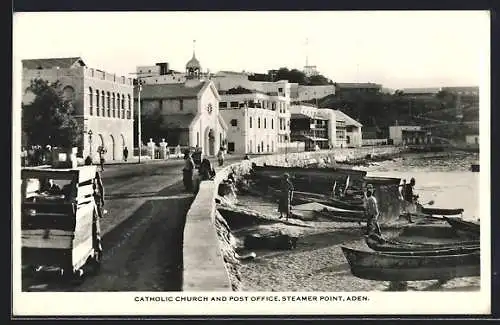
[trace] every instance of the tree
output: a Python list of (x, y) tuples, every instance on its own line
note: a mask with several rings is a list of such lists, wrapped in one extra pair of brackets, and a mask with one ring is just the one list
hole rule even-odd
[(64, 98), (62, 89), (59, 81), (52, 83), (42, 79), (33, 79), (30, 84), (27, 90), (35, 96), (33, 102), (26, 104), (22, 104), (22, 127), (25, 135), (26, 145), (48, 145), (67, 148), (81, 145), (83, 129), (81, 124), (76, 120), (73, 107), (71, 101)]

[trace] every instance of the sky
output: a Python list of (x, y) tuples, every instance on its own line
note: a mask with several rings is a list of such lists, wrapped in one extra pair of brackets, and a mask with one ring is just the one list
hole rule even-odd
[(204, 71), (216, 72), (222, 70), (264, 73), (268, 70), (283, 67), (302, 69), (308, 56), (309, 65), (316, 65), (319, 72), (336, 82), (375, 82), (392, 89), (420, 87), (465, 86), (479, 85), (485, 62), (489, 62), (490, 23), (488, 11), (358, 11), (354, 12), (324, 11), (304, 11), (297, 12), (65, 12), (15, 13), (13, 23), (14, 60), (80, 56), (89, 67), (132, 77), (137, 66), (152, 65), (158, 62), (168, 62), (171, 69), (182, 71), (193, 53), (193, 40), (195, 40), (196, 55)]

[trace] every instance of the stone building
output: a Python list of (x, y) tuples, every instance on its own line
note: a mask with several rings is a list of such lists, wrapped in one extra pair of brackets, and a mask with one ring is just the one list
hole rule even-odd
[[(158, 113), (163, 117), (162, 131), (154, 141), (160, 141), (163, 137), (169, 146), (193, 147), (200, 147), (205, 156), (213, 156), (217, 154), (219, 147), (225, 145), (227, 125), (219, 113), (219, 103), (220, 97), (213, 81), (201, 79), (201, 66), (193, 51), (193, 56), (186, 65), (186, 73), (182, 80), (177, 82), (155, 83), (146, 83), (142, 85), (141, 97), (141, 116), (145, 116), (154, 112)], [(136, 105), (139, 90), (137, 86), (135, 90)]]
[(84, 135), (81, 143), (78, 147), (81, 157), (91, 156), (95, 162), (98, 158), (97, 150), (100, 145), (106, 149), (105, 160), (110, 161), (123, 159), (122, 155), (125, 145), (132, 153), (133, 143), (133, 83), (132, 79), (105, 72), (101, 70), (88, 67), (80, 57), (65, 58), (35, 59), (22, 60), (23, 66), (22, 86), (23, 92), (23, 103), (27, 103), (33, 100), (33, 95), (28, 90), (31, 80), (39, 78), (52, 82), (60, 81), (66, 98), (70, 99), (75, 111), (76, 119), (83, 125)]

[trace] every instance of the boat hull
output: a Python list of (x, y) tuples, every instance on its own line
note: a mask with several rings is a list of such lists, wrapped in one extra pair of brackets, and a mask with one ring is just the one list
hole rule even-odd
[(388, 240), (380, 237), (376, 237), (372, 236), (365, 236), (365, 241), (368, 247), (376, 251), (385, 252), (420, 252), (445, 251), (458, 253), (462, 251), (473, 250), (479, 249), (480, 245), (479, 241), (473, 241), (442, 244), (409, 243)]
[(342, 246), (342, 250), (350, 266), (351, 272), (354, 276), (364, 279), (382, 281), (413, 281), (436, 280), (448, 280), (453, 278), (462, 277), (480, 276), (480, 254), (477, 252), (467, 254), (447, 255), (421, 256), (407, 256), (355, 250)]
[(460, 233), (479, 236), (480, 234), (480, 225), (475, 223), (460, 219), (455, 217), (453, 218), (447, 217), (443, 217), (446, 222), (456, 231)]
[(459, 215), (463, 213), (464, 211), (465, 210), (460, 208), (456, 209), (450, 209), (432, 208), (428, 208), (422, 207), (420, 212), (427, 215), (435, 215), (448, 216)]
[(338, 209), (340, 210), (326, 210), (314, 211), (315, 216), (326, 218), (332, 221), (341, 222), (361, 222), (366, 223), (367, 219), (364, 214), (364, 213), (360, 211), (344, 210)]

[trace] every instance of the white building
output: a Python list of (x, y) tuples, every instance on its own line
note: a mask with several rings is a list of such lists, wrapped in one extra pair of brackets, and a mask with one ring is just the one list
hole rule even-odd
[(133, 113), (132, 109), (133, 95), (133, 79), (106, 72), (101, 70), (88, 67), (80, 57), (71, 57), (69, 58), (55, 58), (23, 60), (23, 74), (22, 78), (23, 96), (22, 101), (25, 105), (34, 99), (34, 95), (27, 90), (32, 79), (42, 79), (51, 83), (59, 81), (65, 96), (71, 103), (75, 111), (75, 118), (83, 127), (84, 134), (78, 147), (81, 157), (91, 156), (95, 162), (99, 159), (97, 150), (99, 146), (106, 148), (105, 161), (123, 160), (123, 150), (126, 146), (131, 153), (134, 146), (133, 139)]
[[(326, 134), (329, 147), (360, 147), (362, 138), (361, 124), (344, 113), (338, 110), (323, 108), (318, 108), (312, 105), (301, 104), (299, 105), (291, 105), (290, 110), (292, 114), (292, 118), (298, 114), (310, 117), (311, 120), (327, 120), (327, 130)], [(298, 130), (292, 130), (293, 132)]]
[(275, 106), (269, 106), (267, 103), (271, 102), (272, 97), (264, 93), (250, 90), (247, 94), (221, 94), (221, 99), (219, 103), (220, 113), (228, 126), (227, 135), (227, 151), (241, 154), (254, 153), (272, 153), (277, 152), (278, 148), (277, 144), (278, 138), (278, 112)]
[(362, 124), (357, 121), (346, 114), (339, 110), (335, 110), (336, 118), (338, 120), (343, 120), (345, 123), (345, 146), (350, 147), (362, 147)]
[[(279, 151), (290, 145), (290, 113), (289, 109), (290, 103), (291, 86), (289, 82), (285, 80), (281, 80), (276, 82), (270, 82), (252, 81), (248, 79), (248, 74), (243, 72), (242, 73), (236, 72), (221, 71), (210, 78), (215, 84), (220, 93), (224, 94), (223, 96), (245, 92), (250, 92), (247, 98), (241, 100), (255, 100), (258, 107), (276, 112), (276, 119), (277, 137), (273, 146), (273, 140), (269, 145), (271, 149), (273, 147)], [(255, 153), (258, 148), (253, 139), (251, 148)], [(223, 104), (227, 107), (231, 106), (230, 99), (225, 101), (229, 104)], [(255, 111), (257, 115), (259, 112), (269, 114), (267, 111)], [(264, 153), (267, 149), (266, 143), (264, 146)], [(251, 115), (246, 115), (248, 119)], [(244, 124), (247, 125), (249, 121)]]
[(472, 144), (479, 145), (479, 135), (477, 134), (469, 134), (471, 135), (466, 135), (465, 139), (467, 144)]
[(427, 131), (423, 130), (420, 126), (389, 126), (389, 139), (391, 139), (394, 145), (418, 144), (422, 144), (432, 142), (431, 138)]

